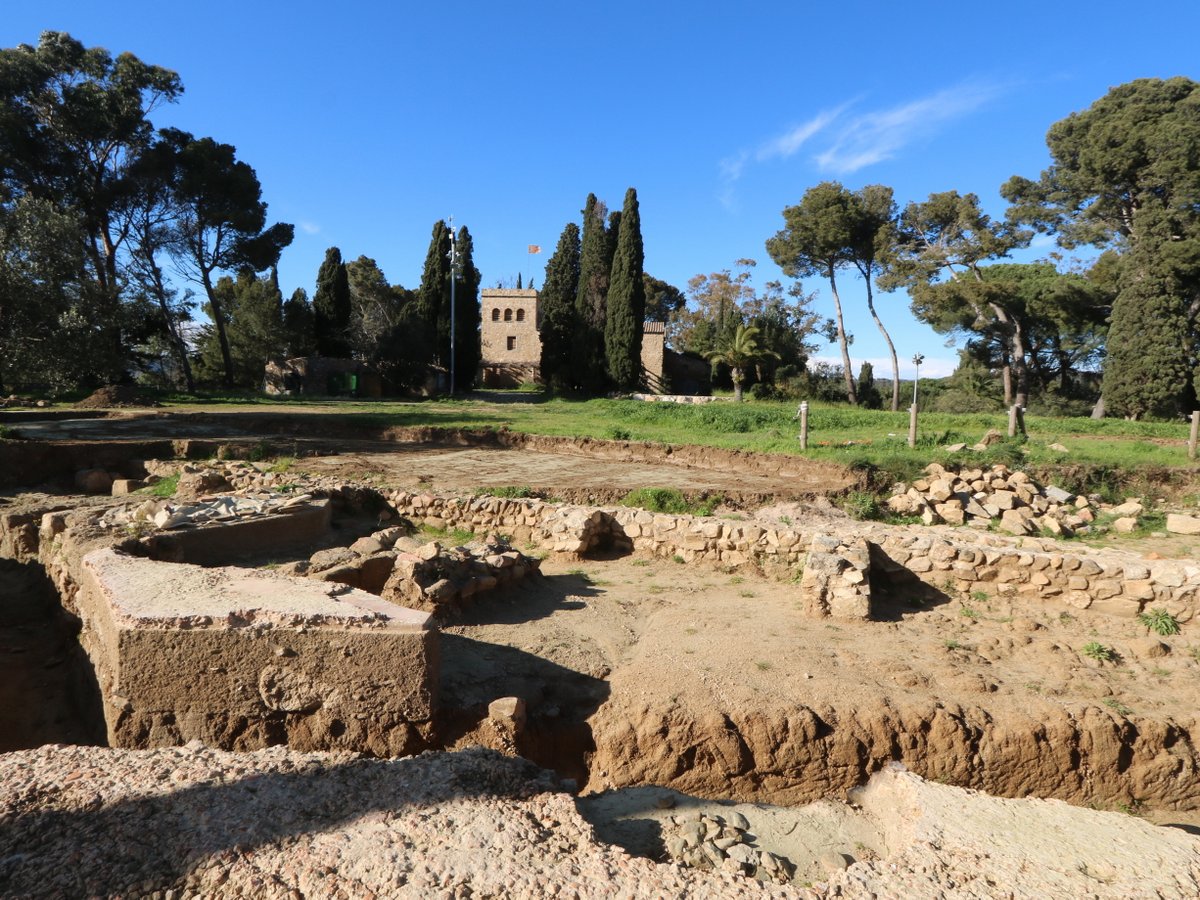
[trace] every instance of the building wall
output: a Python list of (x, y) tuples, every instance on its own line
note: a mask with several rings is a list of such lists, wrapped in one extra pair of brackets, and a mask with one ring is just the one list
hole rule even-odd
[(540, 365), (541, 345), (537, 328), (538, 308), (538, 296), (535, 290), (486, 289), (481, 292), (482, 323), (481, 328), (482, 366)]
[(662, 392), (663, 388), (665, 339), (665, 333), (662, 323), (654, 322), (645, 322), (641, 347), (641, 361), (643, 380), (647, 388), (654, 392)]

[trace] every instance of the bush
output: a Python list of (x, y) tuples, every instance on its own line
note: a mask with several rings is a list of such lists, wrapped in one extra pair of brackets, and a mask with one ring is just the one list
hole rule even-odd
[(1138, 621), (1148, 629), (1160, 635), (1165, 636), (1180, 634), (1180, 627), (1177, 619), (1164, 608), (1156, 608), (1138, 616)]
[(854, 520), (868, 520), (880, 518), (881, 511), (875, 495), (869, 492), (861, 491), (852, 491), (841, 501), (841, 508)]
[(630, 491), (619, 503), (624, 506), (644, 509), (648, 511), (678, 515), (687, 514), (705, 516), (711, 515), (713, 510), (721, 501), (722, 497), (709, 497), (697, 503), (690, 503), (680, 491), (672, 488), (642, 488)]

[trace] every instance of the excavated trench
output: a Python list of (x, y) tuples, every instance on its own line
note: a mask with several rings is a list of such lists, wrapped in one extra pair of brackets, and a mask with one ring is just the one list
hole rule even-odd
[[(978, 597), (967, 603), (893, 574), (875, 576), (883, 622), (835, 623), (805, 620), (781, 584), (761, 576), (724, 573), (610, 552), (601, 558), (549, 561), (538, 578), (478, 598), (441, 625), (437, 710), (421, 749), (446, 749), (477, 743), (518, 753), (575, 781), (584, 792), (655, 785), (703, 798), (790, 805), (842, 795), (890, 762), (900, 762), (927, 778), (1010, 797), (1051, 797), (1104, 808), (1199, 809), (1195, 668), (1200, 652), (1189, 635), (1169, 642), (1143, 640), (1128, 623), (1035, 602)], [(104, 743), (104, 729), (97, 681), (75, 635), (79, 625), (55, 600), (54, 589), (37, 563), (0, 560), (0, 581), (6, 588), (0, 626), (0, 751), (51, 743)], [(1125, 671), (1081, 661), (1075, 651), (1086, 636), (1099, 635), (1119, 647)], [(346, 545), (378, 524), (369, 518), (341, 515), (329, 537), (306, 547)], [(279, 565), (304, 554), (242, 547), (240, 553), (208, 564)], [(488, 709), (500, 698), (519, 698), (523, 713), (500, 717)]]

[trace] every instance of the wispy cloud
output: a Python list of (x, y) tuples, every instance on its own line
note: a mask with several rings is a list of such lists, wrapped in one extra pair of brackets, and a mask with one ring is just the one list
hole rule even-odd
[(812, 159), (818, 169), (844, 175), (896, 156), (903, 148), (917, 140), (931, 136), (952, 120), (969, 114), (1006, 90), (1007, 85), (975, 81), (946, 88), (929, 95), (886, 108), (855, 111), (862, 99), (856, 98), (823, 111), (750, 149), (745, 149), (720, 161), (719, 165), (723, 186), (718, 196), (728, 209), (734, 201), (733, 184), (743, 177), (750, 165), (789, 159), (806, 147), (815, 149)]
[(301, 221), (297, 224), (300, 230), (309, 235), (315, 235), (321, 232), (320, 226), (310, 221)]
[(850, 101), (834, 109), (823, 111), (804, 123), (762, 144), (753, 155), (757, 162), (762, 162), (777, 158), (786, 159), (796, 154), (809, 140), (823, 131), (843, 114), (853, 101)]
[(1002, 85), (972, 82), (944, 89), (934, 94), (890, 108), (865, 112), (842, 120), (830, 145), (815, 157), (818, 167), (841, 174), (848, 174), (870, 165), (893, 157), (903, 148), (915, 140), (932, 135), (948, 122), (972, 112), (1002, 92)]

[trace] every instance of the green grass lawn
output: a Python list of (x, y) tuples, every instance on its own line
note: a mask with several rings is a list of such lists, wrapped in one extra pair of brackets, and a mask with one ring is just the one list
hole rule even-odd
[[(214, 401), (172, 397), (166, 402), (177, 408), (226, 412), (249, 407), (255, 411), (292, 410), (335, 416), (351, 425), (370, 427), (421, 426), (506, 429), (533, 434), (687, 444), (800, 455), (795, 404), (756, 401), (685, 405), (624, 400), (537, 399), (526, 403), (496, 402), (481, 394), (471, 399), (412, 402), (337, 400), (262, 401), (229, 397)], [(875, 468), (901, 476), (936, 460), (945, 464), (996, 463), (1039, 466), (1062, 464), (1128, 470), (1143, 468), (1197, 469), (1187, 458), (1188, 424), (1181, 422), (1131, 422), (1115, 419), (1027, 417), (1028, 440), (1000, 442), (985, 453), (948, 454), (943, 447), (957, 443), (975, 444), (990, 428), (1006, 433), (1007, 414), (921, 413), (917, 448), (907, 448), (908, 413), (864, 410), (840, 405), (809, 404), (810, 444), (804, 455), (857, 468)], [(1047, 448), (1056, 441), (1069, 448), (1066, 454)]]

